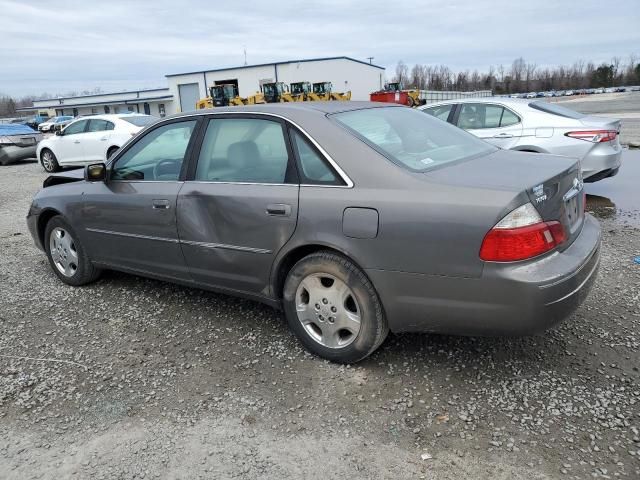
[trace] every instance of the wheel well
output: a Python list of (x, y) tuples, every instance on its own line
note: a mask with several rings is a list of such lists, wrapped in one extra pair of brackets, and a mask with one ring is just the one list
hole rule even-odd
[(324, 245), (313, 244), (298, 247), (287, 253), (278, 266), (278, 270), (275, 280), (274, 289), (275, 297), (281, 299), (283, 295), (284, 284), (288, 273), (293, 266), (300, 260), (306, 256), (319, 251), (328, 251), (342, 256), (347, 258), (352, 262), (357, 265), (355, 261), (340, 251), (334, 248), (328, 247)]
[(113, 145), (107, 149), (107, 160), (111, 157), (114, 152), (120, 149), (120, 147)]
[(42, 160), (42, 156), (45, 151), (48, 151), (52, 153), (53, 155), (53, 151), (49, 148), (47, 147), (43, 147), (40, 152), (40, 156), (39, 160)]
[(50, 209), (44, 211), (40, 214), (38, 218), (37, 229), (38, 236), (41, 244), (44, 249), (44, 235), (46, 227), (49, 221), (54, 217), (61, 214), (54, 210)]

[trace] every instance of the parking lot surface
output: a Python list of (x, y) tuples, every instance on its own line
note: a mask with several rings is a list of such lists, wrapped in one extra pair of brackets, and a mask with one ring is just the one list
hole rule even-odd
[[(30, 202), (46, 175), (38, 164), (29, 162), (0, 168), (0, 476), (4, 479), (48, 478), (321, 478), (532, 479), (555, 478), (640, 478), (640, 266), (632, 260), (640, 254), (640, 229), (635, 221), (640, 214), (640, 204), (631, 202), (621, 217), (615, 207), (593, 207), (602, 220), (603, 236), (601, 272), (590, 296), (571, 318), (556, 329), (539, 336), (523, 338), (471, 338), (431, 335), (390, 335), (379, 351), (358, 365), (347, 367), (329, 363), (308, 355), (289, 332), (280, 313), (257, 303), (108, 271), (98, 283), (82, 288), (65, 287), (52, 273), (43, 253), (34, 247), (24, 220)], [(626, 151), (624, 161), (640, 162), (637, 152)]]

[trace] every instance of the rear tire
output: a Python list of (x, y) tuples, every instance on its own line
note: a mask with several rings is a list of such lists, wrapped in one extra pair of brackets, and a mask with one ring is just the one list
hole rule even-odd
[(407, 96), (407, 106), (412, 107), (414, 107), (415, 103), (414, 99), (410, 96)]
[(40, 160), (43, 167), (46, 172), (50, 173), (54, 173), (60, 170), (60, 166), (59, 165), (56, 157), (52, 151), (48, 149), (42, 149), (40, 156)]
[(342, 363), (355, 363), (367, 357), (381, 345), (389, 331), (381, 302), (373, 286), (362, 270), (348, 259), (330, 251), (321, 251), (309, 255), (297, 262), (288, 273), (284, 286), (283, 297), (284, 310), (289, 326), (307, 350), (314, 354), (331, 361)]
[(73, 286), (81, 286), (95, 281), (101, 275), (101, 270), (93, 266), (86, 252), (74, 230), (60, 215), (51, 218), (45, 227), (44, 244), (46, 253), (53, 271), (63, 283)]

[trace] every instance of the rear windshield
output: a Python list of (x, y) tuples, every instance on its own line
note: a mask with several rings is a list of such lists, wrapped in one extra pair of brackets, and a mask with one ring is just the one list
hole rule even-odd
[(136, 126), (143, 127), (155, 122), (158, 119), (154, 117), (146, 115), (135, 115), (133, 116), (121, 117), (121, 119), (127, 122)]
[(564, 107), (554, 104), (542, 101), (538, 101), (529, 103), (529, 107), (551, 114), (568, 118), (577, 119), (583, 118), (588, 115), (577, 112), (568, 108)]
[(410, 170), (422, 172), (447, 163), (474, 158), (494, 152), (496, 148), (466, 132), (422, 112), (407, 108), (397, 107), (381, 107), (350, 111), (332, 115), (333, 118), (375, 149), (397, 164)]

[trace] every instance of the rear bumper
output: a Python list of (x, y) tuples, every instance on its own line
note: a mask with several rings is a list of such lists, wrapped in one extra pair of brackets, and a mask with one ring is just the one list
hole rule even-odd
[(15, 162), (25, 159), (30, 158), (36, 158), (36, 145), (25, 147), (16, 146), (12, 145), (7, 145), (0, 147), (0, 164), (4, 165)]
[(611, 172), (617, 171), (621, 165), (622, 149), (618, 144), (617, 148), (606, 146), (599, 146), (590, 151), (581, 161), (581, 166), (583, 174), (583, 178), (588, 182), (593, 182), (611, 176)]
[(392, 331), (431, 332), (467, 335), (526, 335), (542, 331), (560, 322), (572, 313), (586, 297), (596, 277), (600, 258), (599, 250), (601, 234), (599, 224), (588, 214), (580, 235), (567, 249), (528, 262), (500, 263), (487, 263), (480, 278), (458, 278), (376, 270), (366, 270), (381, 298)]

